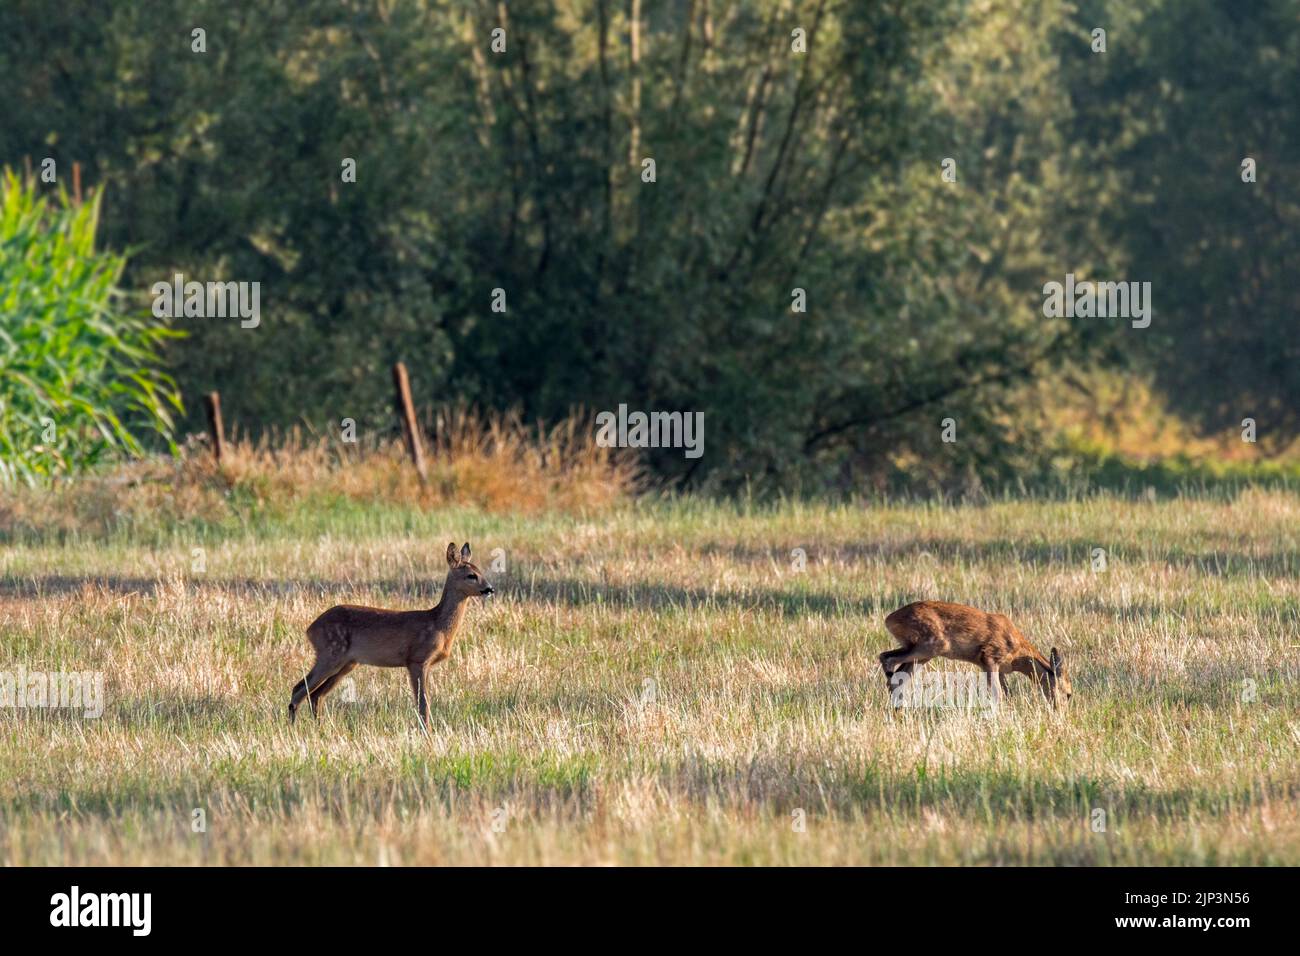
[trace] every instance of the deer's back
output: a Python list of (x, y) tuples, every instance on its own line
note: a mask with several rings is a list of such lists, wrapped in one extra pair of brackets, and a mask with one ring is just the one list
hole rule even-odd
[(934, 601), (920, 601), (905, 606), (891, 613), (885, 620), (886, 628), (905, 646), (923, 643), (933, 646), (940, 656), (977, 663), (982, 656), (1001, 658), (1011, 656), (1023, 639), (1007, 617), (1000, 614), (990, 613), (967, 605)]
[(309, 626), (308, 631), (336, 627), (359, 629), (378, 627), (409, 627), (427, 614), (422, 611), (397, 611), (365, 606), (351, 605), (336, 605), (323, 613)]

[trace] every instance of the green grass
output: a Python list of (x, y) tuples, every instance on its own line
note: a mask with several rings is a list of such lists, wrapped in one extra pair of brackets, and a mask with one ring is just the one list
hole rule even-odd
[[(1291, 864), (1300, 863), (1300, 727), (1295, 692), (1300, 634), (1300, 499), (1284, 491), (1247, 491), (1233, 498), (1004, 502), (985, 505), (749, 506), (640, 502), (591, 519), (551, 513), (524, 519), (465, 510), (300, 506), (253, 521), (190, 527), (136, 526), (104, 536), (15, 539), (0, 558), (0, 670), (102, 670), (108, 687), (104, 716), (92, 721), (61, 711), (0, 710), (0, 864), (279, 863), (786, 863)], [(1068, 715), (1050, 713), (1026, 679), (1014, 676), (1008, 706), (991, 718), (950, 708), (892, 711), (874, 658), (891, 643), (880, 622), (889, 609), (919, 597), (957, 600), (1008, 613), (1040, 648), (1061, 647), (1074, 672), (1075, 699)], [(506, 552), (495, 600), (473, 608), (450, 660), (432, 672), (430, 734), (418, 730), (404, 672), (358, 669), (352, 701), (335, 693), (321, 722), (285, 722), (289, 688), (311, 663), (303, 628), (336, 601), (423, 608), (437, 601), (446, 542), (469, 537), (483, 567), (496, 547)], [(1094, 574), (1089, 555), (1104, 547), (1109, 567)], [(206, 572), (192, 572), (192, 548), (206, 549)], [(793, 570), (791, 549), (806, 549), (806, 571)], [(194, 809), (204, 810), (206, 831), (193, 832)]]

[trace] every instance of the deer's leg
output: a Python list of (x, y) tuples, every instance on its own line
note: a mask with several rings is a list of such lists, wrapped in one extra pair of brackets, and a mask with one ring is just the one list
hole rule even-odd
[(319, 717), (319, 708), (327, 694), (332, 691), (339, 681), (357, 666), (356, 662), (350, 662), (345, 664), (334, 674), (326, 679), (312, 692), (311, 699), (312, 712), (314, 717)]
[(907, 698), (908, 686), (912, 679), (914, 663), (908, 662), (886, 669), (886, 681), (891, 703), (895, 708), (903, 706)]
[(1006, 678), (1006, 673), (999, 670), (998, 677), (1000, 689), (1002, 694), (1008, 694), (1009, 689)]
[(883, 672), (887, 690), (892, 694), (895, 687), (893, 676), (896, 666), (894, 663), (895, 658), (905, 653), (908, 648), (896, 648), (881, 653), (878, 658)]
[(424, 662), (408, 664), (408, 671), (420, 721), (422, 726), (427, 724), (427, 699), (425, 693), (425, 686), (427, 673)]
[(314, 692), (323, 682), (340, 668), (343, 662), (332, 660), (328, 660), (318, 657), (311, 670), (305, 678), (295, 685), (289, 706), (289, 713), (291, 724), (294, 720), (297, 708), (303, 699)]
[(936, 656), (933, 648), (927, 645), (912, 645), (912, 646), (885, 652), (880, 655), (881, 664), (885, 674), (886, 683), (891, 695), (891, 700), (897, 707), (901, 704), (903, 697), (903, 689), (913, 678), (915, 670)]
[(291, 724), (295, 721), (297, 708), (308, 691), (308, 676), (294, 684), (291, 694), (291, 700), (288, 706), (289, 719)]
[(913, 649), (909, 646), (892, 649), (881, 653), (878, 658), (887, 679), (899, 665), (902, 659)]
[(1005, 679), (1001, 672), (998, 662), (982, 655), (977, 663), (984, 672), (984, 676), (987, 683), (988, 690), (994, 707), (998, 706), (1001, 702), (1001, 693), (1006, 687)]
[(882, 665), (888, 675), (906, 666), (907, 672), (912, 673), (912, 664), (922, 664), (938, 655), (935, 649), (927, 645), (918, 644), (910, 647), (884, 653), (880, 656)]

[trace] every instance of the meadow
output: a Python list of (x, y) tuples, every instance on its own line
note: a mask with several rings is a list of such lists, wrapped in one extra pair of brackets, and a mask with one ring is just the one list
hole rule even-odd
[[(1113, 496), (967, 503), (747, 504), (649, 496), (592, 506), (511, 510), (313, 495), (235, 520), (125, 522), (95, 530), (12, 533), (0, 557), (0, 670), (103, 671), (107, 698), (99, 720), (60, 710), (0, 710), (0, 864), (1300, 864), (1300, 722), (1295, 693), (1300, 625), (1300, 497), (1282, 490), (1244, 492), (1144, 500)], [(1059, 646), (1072, 670), (1075, 694), (1067, 713), (1052, 712), (1026, 678), (1012, 676), (1010, 697), (994, 716), (957, 707), (892, 708), (875, 656), (892, 644), (881, 621), (892, 608), (920, 598), (952, 599), (1007, 613), (1042, 650)], [(469, 540), (499, 594), (472, 608), (450, 660), (432, 670), (429, 732), (418, 727), (404, 671), (359, 668), (316, 720), (286, 721), (289, 690), (312, 660), (303, 629), (334, 602), (429, 608), (438, 600), (447, 542)], [(937, 660), (926, 667), (963, 672), (966, 666)]]

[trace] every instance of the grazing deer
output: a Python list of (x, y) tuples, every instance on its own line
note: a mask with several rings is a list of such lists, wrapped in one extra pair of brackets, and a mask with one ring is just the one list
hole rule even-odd
[(911, 675), (914, 668), (938, 656), (974, 664), (985, 670), (994, 702), (999, 700), (999, 691), (1007, 692), (1006, 673), (1017, 672), (1036, 678), (1046, 698), (1055, 708), (1072, 697), (1072, 688), (1061, 657), (1054, 646), (1046, 659), (1004, 615), (988, 613), (966, 605), (932, 601), (921, 601), (906, 605), (886, 616), (885, 626), (902, 647), (880, 653), (879, 658), (889, 688), (894, 689), (893, 677), (900, 672)]
[(449, 569), (439, 603), (430, 610), (396, 611), (340, 604), (321, 614), (306, 631), (317, 657), (307, 677), (294, 686), (288, 713), (292, 724), (302, 699), (309, 696), (314, 717), (318, 715), (319, 703), (357, 664), (407, 668), (421, 724), (427, 721), (426, 685), (428, 668), (448, 657), (467, 608), (468, 599), (495, 593), (479, 568), (470, 562), (470, 545), (466, 542), (457, 557), (455, 543), (450, 543), (446, 553)]

